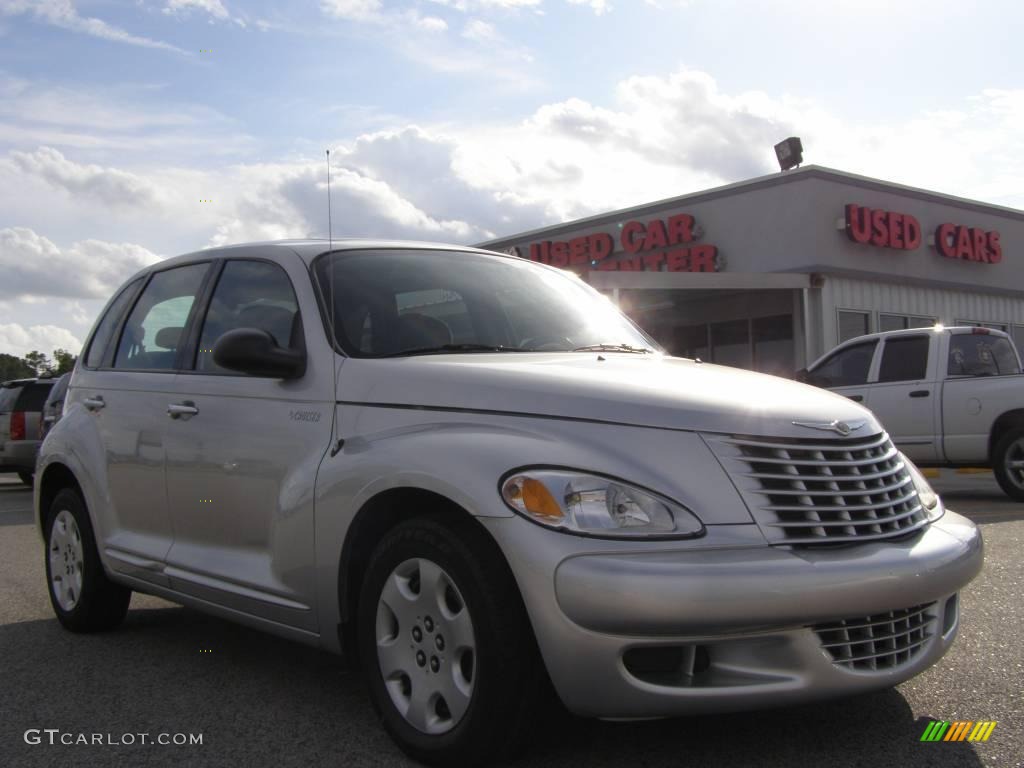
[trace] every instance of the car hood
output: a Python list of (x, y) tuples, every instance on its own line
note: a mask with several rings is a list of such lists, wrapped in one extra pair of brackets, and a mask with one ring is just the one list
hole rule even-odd
[(648, 427), (755, 435), (827, 438), (828, 433), (793, 424), (796, 420), (821, 425), (836, 421), (865, 424), (858, 434), (869, 435), (882, 429), (868, 410), (837, 394), (789, 380), (739, 369), (659, 355), (575, 353), (516, 353), (433, 355), (378, 359), (347, 358), (339, 370), (338, 400), (348, 403), (479, 411), (598, 421)]

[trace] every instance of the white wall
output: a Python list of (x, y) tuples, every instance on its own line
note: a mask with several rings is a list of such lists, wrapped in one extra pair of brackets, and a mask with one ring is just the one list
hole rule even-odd
[(878, 313), (929, 316), (948, 326), (960, 320), (1024, 325), (1024, 299), (1001, 295), (989, 295), (973, 291), (926, 287), (909, 284), (889, 283), (828, 275), (821, 291), (822, 321), (824, 348), (815, 351), (819, 355), (838, 344), (837, 309), (866, 310), (872, 313), (870, 331), (878, 331)]

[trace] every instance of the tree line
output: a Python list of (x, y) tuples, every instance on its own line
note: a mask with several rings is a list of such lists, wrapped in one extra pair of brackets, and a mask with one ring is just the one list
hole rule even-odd
[(57, 376), (72, 371), (77, 357), (65, 349), (59, 348), (53, 351), (52, 359), (44, 353), (35, 350), (28, 353), (23, 357), (0, 353), (0, 381), (41, 376)]

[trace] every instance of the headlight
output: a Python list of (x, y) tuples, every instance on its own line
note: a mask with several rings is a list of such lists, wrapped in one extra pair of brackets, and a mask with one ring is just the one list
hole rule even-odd
[(911, 460), (901, 453), (901, 457), (911, 477), (921, 503), (929, 519), (933, 521), (938, 519), (944, 514), (944, 508), (938, 495), (930, 485), (927, 480)]
[(568, 470), (548, 469), (527, 469), (511, 473), (502, 481), (500, 488), (503, 499), (514, 511), (544, 526), (587, 535), (643, 538), (658, 537), (672, 538), (697, 536), (703, 533), (703, 524), (696, 516), (675, 502), (615, 479)]

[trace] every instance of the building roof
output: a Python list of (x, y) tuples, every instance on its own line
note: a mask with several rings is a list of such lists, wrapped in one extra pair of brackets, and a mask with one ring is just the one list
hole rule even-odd
[(795, 183), (810, 179), (822, 179), (873, 190), (892, 193), (922, 200), (1024, 221), (1024, 210), (986, 203), (882, 180), (816, 165), (808, 165), (790, 171), (774, 173), (709, 189), (629, 207), (519, 233), (515, 233), (477, 244), (479, 248), (491, 248), (515, 241), (536, 239), (600, 223), (612, 218), (622, 218), (636, 213), (673, 208), (770, 187)]

